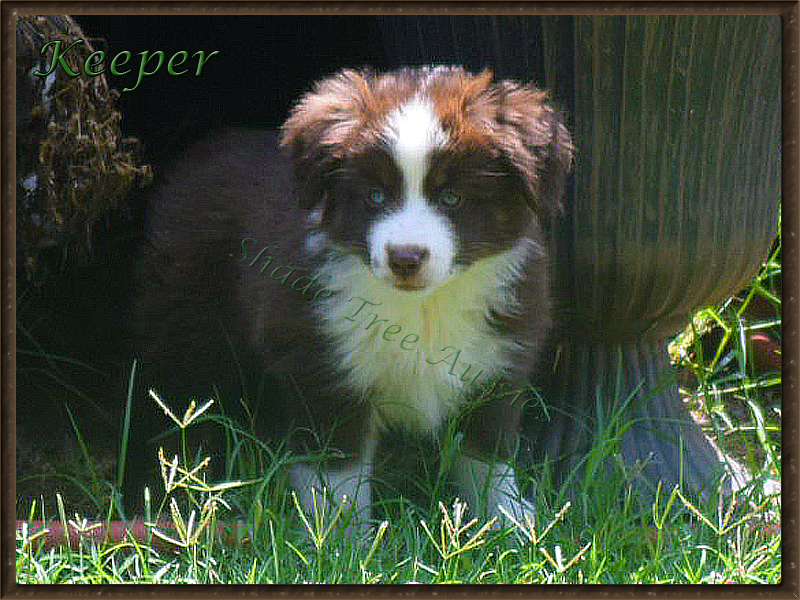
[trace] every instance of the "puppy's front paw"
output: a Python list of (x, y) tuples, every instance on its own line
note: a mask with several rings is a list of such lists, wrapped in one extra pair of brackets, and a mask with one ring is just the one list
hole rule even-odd
[(526, 533), (533, 530), (535, 523), (535, 506), (527, 499), (520, 497), (518, 498), (508, 498), (504, 501), (499, 502), (496, 506), (492, 516), (498, 516), (498, 523), (511, 525), (512, 524)]
[(497, 525), (501, 525), (509, 518), (514, 520), (522, 528), (534, 526), (535, 508), (531, 502), (524, 498), (516, 482), (515, 470), (509, 465), (498, 463), (491, 465), (486, 462), (462, 456), (456, 465), (455, 474), (458, 482), (469, 504), (475, 509), (484, 506), (487, 519), (497, 517)]
[[(371, 499), (371, 487), (366, 475), (358, 465), (354, 468), (331, 471), (320, 471), (300, 463), (293, 466), (290, 475), (291, 484), (298, 497), (297, 507), (312, 538), (322, 532), (314, 530), (321, 527), (325, 529), (327, 524), (317, 522), (318, 517), (324, 521), (325, 517), (346, 523), (346, 535), (368, 536), (370, 531)], [(315, 516), (311, 520), (308, 516)]]

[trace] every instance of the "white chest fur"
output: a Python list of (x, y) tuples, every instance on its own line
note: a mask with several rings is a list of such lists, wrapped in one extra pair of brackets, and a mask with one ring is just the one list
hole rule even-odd
[(329, 276), (327, 287), (336, 292), (335, 296), (318, 302), (314, 308), (324, 331), (334, 339), (335, 359), (346, 370), (348, 386), (373, 406), (380, 425), (394, 424), (417, 432), (432, 433), (459, 407), (467, 389), (485, 384), (491, 377), (507, 370), (509, 351), (515, 342), (499, 335), (487, 325), (485, 317), (491, 308), (503, 313), (513, 312), (518, 306), (510, 285), (519, 274), (526, 244), (522, 241), (515, 249), (478, 262), (429, 294), (423, 295), (399, 291), (377, 279), (359, 259), (351, 256), (329, 260), (319, 271)]

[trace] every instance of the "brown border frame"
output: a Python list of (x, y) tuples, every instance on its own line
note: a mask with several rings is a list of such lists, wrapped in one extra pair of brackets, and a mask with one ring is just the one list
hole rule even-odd
[(2, 284), (0, 311), (0, 434), (2, 493), (0, 505), (0, 550), (3, 559), (0, 569), (0, 594), (17, 597), (80, 596), (84, 595), (205, 597), (249, 594), (268, 595), (293, 595), (293, 590), (281, 585), (271, 589), (232, 587), (103, 586), (99, 588), (50, 586), (24, 587), (15, 585), (15, 422), (16, 328), (15, 232), (15, 51), (14, 21), (17, 14), (282, 14), (543, 14), (774, 14), (782, 16), (782, 205), (783, 249), (783, 387), (784, 408), (783, 415), (783, 546), (782, 585), (769, 587), (727, 586), (722, 590), (714, 587), (664, 586), (641, 588), (606, 586), (572, 588), (438, 588), (434, 591), (429, 588), (327, 588), (319, 595), (357, 596), (372, 595), (507, 596), (643, 596), (655, 593), (661, 596), (798, 597), (798, 548), (797, 444), (788, 440), (797, 439), (798, 247), (800, 240), (798, 228), (798, 53), (800, 49), (799, 4), (795, 2), (410, 2), (387, 3), (353, 2), (155, 2), (135, 1), (113, 2), (34, 2), (10, 1), (0, 4), (2, 47), (0, 123), (0, 199), (0, 272)]

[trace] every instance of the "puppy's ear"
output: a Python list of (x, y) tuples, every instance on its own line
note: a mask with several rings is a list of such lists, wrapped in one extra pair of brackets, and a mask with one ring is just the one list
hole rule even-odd
[(550, 109), (543, 116), (544, 123), (549, 123), (549, 140), (547, 146), (547, 150), (544, 160), (544, 167), (540, 173), (540, 191), (552, 210), (563, 210), (563, 197), (568, 175), (571, 169), (574, 155), (574, 148), (571, 137), (561, 115)]
[(538, 89), (509, 82), (503, 82), (494, 89), (497, 93), (498, 109), (496, 119), (499, 129), (501, 150), (522, 178), (536, 205), (537, 210), (552, 215), (562, 208), (562, 198), (567, 177), (572, 165), (574, 149), (570, 135), (561, 117), (547, 101), (546, 93)]
[(296, 186), (301, 206), (305, 208), (311, 208), (319, 203), (325, 190), (325, 178), (343, 157), (346, 150), (354, 141), (356, 132), (370, 110), (372, 94), (369, 83), (370, 74), (346, 70), (336, 75), (318, 82), (312, 90), (301, 98), (282, 127), (281, 146), (288, 151), (292, 161)]

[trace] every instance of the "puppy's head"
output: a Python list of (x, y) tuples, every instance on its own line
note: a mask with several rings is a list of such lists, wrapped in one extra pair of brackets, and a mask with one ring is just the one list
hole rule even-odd
[(348, 70), (322, 81), (299, 101), (283, 128), (282, 144), (291, 152), (300, 204), (308, 209), (316, 248), (358, 255), (377, 277), (398, 289), (428, 293), (477, 261), (511, 249), (523, 237), (532, 219), (548, 216), (557, 210), (572, 157), (572, 144), (567, 130), (541, 90), (507, 81), (493, 83), (489, 70), (474, 76), (459, 68), (441, 67), (402, 70), (382, 75)]

